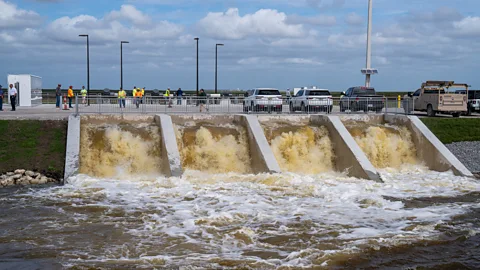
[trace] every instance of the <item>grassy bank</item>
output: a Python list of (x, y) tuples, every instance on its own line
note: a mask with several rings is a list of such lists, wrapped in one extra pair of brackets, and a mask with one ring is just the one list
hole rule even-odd
[(50, 121), (28, 120), (0, 120), (0, 174), (17, 169), (35, 170), (56, 178), (62, 178), (64, 170), (66, 140), (67, 132), (67, 121)]
[(480, 141), (480, 118), (463, 118), (459, 119), (447, 118), (422, 118), (423, 123), (445, 144), (462, 141)]

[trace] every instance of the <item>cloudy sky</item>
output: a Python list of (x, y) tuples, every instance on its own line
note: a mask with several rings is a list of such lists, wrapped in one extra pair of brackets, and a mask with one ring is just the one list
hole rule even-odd
[[(78, 37), (79, 34), (90, 34), (91, 89), (118, 88), (120, 84), (120, 40), (127, 40), (131, 43), (124, 45), (124, 86), (129, 89), (134, 86), (163, 89), (167, 87), (190, 89), (195, 88), (195, 37), (200, 37), (200, 88), (214, 88), (215, 43), (226, 43), (219, 50), (219, 89), (266, 87), (289, 88), (311, 85), (338, 90), (365, 83), (360, 71), (365, 65), (367, 0), (81, 0), (0, 0), (0, 68), (1, 84), (5, 85), (7, 74), (34, 74), (43, 77), (44, 88), (53, 88), (58, 83), (79, 87), (86, 83), (86, 39)], [(480, 88), (480, 79), (478, 75), (480, 55), (480, 0), (374, 0), (373, 54), (372, 66), (379, 69), (380, 74), (373, 77), (372, 85), (381, 90), (413, 90), (424, 80), (453, 80), (470, 83), (474, 88)]]

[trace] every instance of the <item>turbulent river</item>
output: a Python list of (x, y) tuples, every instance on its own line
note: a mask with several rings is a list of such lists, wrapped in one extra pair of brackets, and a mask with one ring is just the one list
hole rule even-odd
[(348, 177), (343, 173), (332, 172), (335, 158), (341, 158), (341, 153), (334, 155), (327, 130), (321, 127), (303, 127), (285, 132), (271, 132), (268, 137), (274, 153), (285, 173), (251, 175), (251, 163), (245, 130), (228, 127), (176, 127), (182, 161), (186, 171), (182, 178), (168, 178), (161, 176), (161, 149), (158, 128), (142, 123), (138, 126), (126, 125), (85, 126), (82, 130), (81, 174), (67, 180), (64, 186), (56, 186), (0, 190), (0, 269), (289, 269), (328, 269), (363, 268), (386, 269), (410, 268), (433, 269), (480, 269), (480, 181), (456, 176), (449, 172), (431, 172), (418, 163), (409, 133), (402, 129), (387, 127), (371, 127), (351, 130), (357, 142), (381, 173), (384, 183)]
[(480, 183), (474, 180), (454, 176), (451, 172), (439, 173), (412, 166), (404, 170), (382, 170), (384, 183), (345, 177), (341, 174), (327, 173), (310, 176), (288, 173), (272, 175), (208, 174), (190, 170), (181, 178), (150, 177), (125, 179), (95, 178), (83, 175), (70, 178), (64, 186), (58, 186), (1, 191), (0, 248), (0, 265), (28, 269), (37, 267), (52, 269), (58, 268), (87, 269), (98, 267), (104, 269), (163, 268), (206, 269), (210, 268), (257, 269), (344, 268), (363, 267), (392, 268), (421, 266), (434, 269), (480, 268), (479, 232), (480, 224)]

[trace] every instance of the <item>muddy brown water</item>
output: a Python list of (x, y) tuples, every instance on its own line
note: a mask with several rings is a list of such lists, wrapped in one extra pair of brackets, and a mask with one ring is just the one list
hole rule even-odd
[(99, 179), (83, 175), (71, 178), (64, 186), (28, 187), (0, 190), (0, 269), (153, 269), (300, 269), (480, 269), (480, 183), (476, 180), (458, 177), (448, 172), (440, 173), (412, 167), (407, 171), (384, 172), (385, 184), (347, 177), (341, 174), (326, 174), (308, 176), (289, 173), (272, 175), (209, 174), (188, 170), (183, 178), (145, 177), (133, 177), (129, 179)]

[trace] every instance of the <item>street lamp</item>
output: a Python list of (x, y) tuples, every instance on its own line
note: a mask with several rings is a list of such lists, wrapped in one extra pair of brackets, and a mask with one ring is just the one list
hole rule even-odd
[[(89, 96), (90, 84), (90, 79), (89, 62), (89, 35), (87, 34), (82, 34), (78, 36), (81, 37), (86, 37), (87, 39), (87, 97)], [(87, 98), (88, 107), (90, 104), (90, 100), (91, 99)]]
[(196, 94), (198, 97), (199, 93), (199, 38), (197, 37), (193, 39), (196, 40)]
[(127, 44), (130, 42), (126, 41), (122, 41), (120, 42), (121, 46), (121, 60), (120, 58), (121, 63), (120, 68), (121, 66), (121, 88), (123, 91), (123, 44)]
[(371, 75), (376, 74), (378, 74), (378, 70), (373, 68), (371, 68), (371, 44), (372, 24), (372, 0), (369, 0), (368, 11), (368, 16), (367, 37), (367, 41), (366, 62), (366, 68), (362, 69), (361, 72), (366, 75), (366, 79), (365, 84), (366, 87), (370, 87), (370, 79)]
[(216, 44), (215, 57), (215, 95), (217, 92), (217, 70), (218, 54), (218, 46), (224, 46), (224, 44)]

